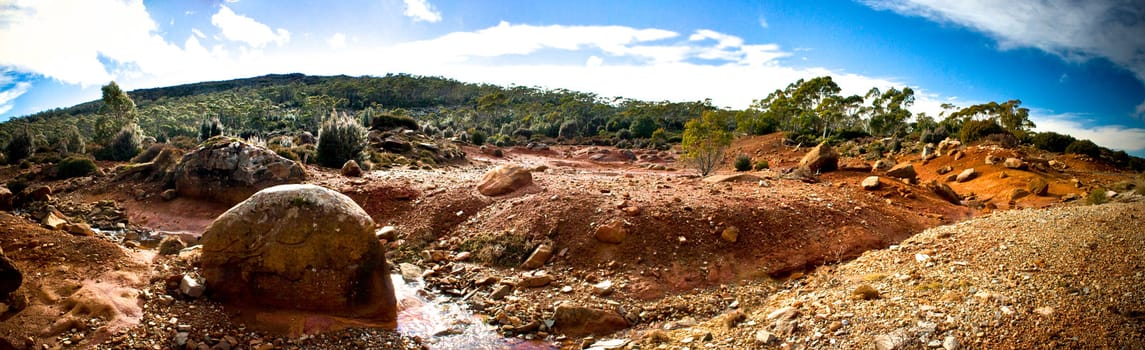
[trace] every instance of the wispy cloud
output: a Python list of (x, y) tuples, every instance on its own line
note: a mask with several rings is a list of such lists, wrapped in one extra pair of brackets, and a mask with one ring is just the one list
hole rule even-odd
[(440, 22), (442, 19), (441, 13), (435, 9), (433, 5), (428, 3), (428, 0), (404, 0), (405, 8), (403, 14), (408, 17), (412, 18), (415, 22), (420, 21), (433, 23)]
[[(1112, 0), (1068, 1), (1010, 1), (976, 0), (949, 1), (939, 0), (860, 0), (873, 8), (893, 11), (904, 15), (924, 17), (933, 21), (961, 25), (994, 37), (998, 42), (1001, 49), (1020, 47), (1032, 47), (1054, 54), (1067, 61), (1080, 62), (1099, 57), (1105, 58), (1135, 74), (1139, 81), (1145, 83), (1145, 20), (1145, 2)], [(1136, 109), (1137, 116), (1145, 119), (1145, 100)]]
[(14, 107), (14, 103), (16, 99), (28, 91), (31, 85), (30, 83), (23, 81), (18, 81), (18, 79), (9, 74), (11, 72), (7, 70), (0, 74), (0, 114), (6, 113)]
[(286, 29), (280, 28), (273, 30), (267, 25), (259, 22), (249, 17), (241, 15), (236, 13), (224, 4), (217, 13), (211, 17), (211, 23), (220, 29), (223, 36), (229, 40), (241, 42), (245, 43), (255, 48), (261, 48), (270, 43), (276, 43), (279, 47), (290, 41), (290, 33)]

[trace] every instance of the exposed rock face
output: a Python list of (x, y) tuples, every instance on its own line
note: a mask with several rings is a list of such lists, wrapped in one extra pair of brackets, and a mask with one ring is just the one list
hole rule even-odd
[(0, 300), (5, 300), (8, 298), (9, 294), (19, 288), (22, 283), (22, 274), (4, 254), (2, 249), (0, 249)]
[(866, 190), (873, 190), (877, 189), (881, 186), (878, 176), (870, 176), (861, 181), (861, 187)]
[(510, 193), (533, 183), (532, 176), (528, 169), (514, 164), (505, 164), (497, 167), (487, 172), (477, 188), (480, 193), (487, 196), (496, 196)]
[(936, 149), (937, 155), (948, 154), (948, 151), (953, 151), (957, 149), (961, 146), (961, 142), (950, 138), (947, 138), (939, 142)]
[(887, 176), (896, 178), (905, 179), (910, 179), (915, 178), (917, 174), (912, 164), (910, 163), (904, 163), (895, 166), (888, 170), (886, 174)]
[(341, 169), (341, 175), (348, 177), (361, 177), (363, 174), (362, 168), (359, 165), (355, 160), (348, 160)]
[(375, 237), (375, 224), (368, 214), (347, 196), (328, 189), (312, 185), (280, 185), (262, 190), (224, 213), (209, 226), (202, 237), (202, 269), (209, 294), (221, 300), (243, 305), (301, 310), (351, 317), (360, 317), (382, 322), (393, 322), (396, 318), (396, 303), (383, 248)]
[(806, 169), (813, 173), (818, 173), (831, 171), (837, 169), (838, 161), (838, 153), (824, 141), (810, 150), (802, 159), (798, 167)]
[(603, 336), (629, 327), (628, 321), (619, 314), (613, 311), (566, 305), (562, 304), (556, 307), (554, 315), (554, 328), (565, 335), (576, 337), (591, 335)]
[(302, 182), (306, 177), (303, 168), (295, 162), (277, 155), (272, 151), (234, 139), (222, 137), (217, 137), (207, 141), (198, 149), (184, 156), (175, 171), (175, 187), (180, 196), (207, 199), (229, 204), (237, 203), (246, 199), (259, 190), (276, 185)]

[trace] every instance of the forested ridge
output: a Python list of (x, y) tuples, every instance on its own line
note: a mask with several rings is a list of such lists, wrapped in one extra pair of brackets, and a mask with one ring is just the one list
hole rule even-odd
[(915, 92), (909, 87), (881, 89), (873, 88), (863, 95), (842, 96), (840, 87), (828, 76), (796, 81), (783, 88), (762, 95), (745, 110), (718, 108), (708, 100), (688, 102), (646, 101), (562, 89), (466, 83), (446, 78), (393, 74), (381, 77), (311, 76), (300, 74), (280, 74), (241, 79), (196, 83), (126, 92), (135, 107), (116, 114), (103, 99), (13, 119), (0, 125), (0, 144), (8, 145), (15, 136), (25, 133), (39, 151), (53, 149), (74, 133), (87, 136), (86, 143), (107, 143), (118, 127), (136, 123), (144, 135), (162, 142), (176, 138), (202, 140), (210, 128), (228, 135), (266, 139), (303, 132), (317, 134), (322, 123), (336, 110), (368, 127), (379, 116), (412, 118), (422, 132), (430, 136), (468, 140), (473, 136), (497, 145), (514, 145), (539, 140), (551, 142), (608, 144), (626, 148), (663, 147), (679, 142), (687, 122), (710, 112), (713, 121), (741, 135), (784, 131), (795, 145), (869, 138), (889, 138), (893, 140), (935, 142), (951, 136), (968, 142), (987, 139), (1009, 145), (1028, 144), (1047, 150), (1085, 154), (1126, 168), (1145, 169), (1143, 160), (1056, 132), (1036, 133), (1019, 99), (962, 107), (947, 104), (938, 116), (911, 113)]

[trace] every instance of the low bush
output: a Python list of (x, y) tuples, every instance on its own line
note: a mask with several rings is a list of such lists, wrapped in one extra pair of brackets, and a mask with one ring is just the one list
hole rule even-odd
[(386, 131), (401, 127), (402, 128), (412, 130), (420, 130), (416, 120), (412, 117), (405, 115), (397, 115), (390, 113), (384, 113), (374, 117), (371, 122), (371, 129), (382, 131)]
[(16, 164), (33, 154), (35, 149), (33, 139), (26, 130), (22, 132), (17, 132), (8, 143), (5, 147), (4, 152), (6, 157), (6, 161), (10, 164)]
[(754, 166), (754, 170), (758, 171), (760, 170), (769, 169), (769, 162), (766, 160), (760, 160), (756, 162)]
[(91, 159), (82, 157), (68, 157), (56, 165), (56, 178), (61, 179), (66, 179), (78, 177), (87, 176), (96, 172), (97, 168), (95, 164)]
[(1068, 146), (1077, 140), (1073, 137), (1069, 135), (1060, 134), (1053, 132), (1042, 132), (1035, 135), (1031, 138), (1032, 144), (1036, 147), (1043, 150), (1060, 153), (1065, 152)]
[(736, 157), (734, 161), (734, 167), (736, 171), (746, 171), (751, 170), (752, 165), (750, 156), (741, 154)]
[(1065, 152), (1075, 154), (1086, 155), (1092, 158), (1099, 158), (1101, 153), (1100, 147), (1091, 141), (1089, 140), (1078, 140), (1071, 143), (1066, 147)]
[(323, 123), (319, 132), (317, 149), (317, 163), (326, 167), (340, 169), (347, 160), (357, 160), (361, 158), (366, 145), (366, 129), (354, 120), (343, 114), (339, 116), (332, 116)]
[(962, 126), (960, 136), (961, 142), (968, 143), (980, 140), (988, 135), (1009, 133), (1004, 129), (995, 121), (991, 119), (985, 120), (969, 120)]
[(97, 159), (119, 161), (128, 161), (138, 154), (141, 150), (144, 136), (142, 131), (138, 125), (133, 123), (124, 126), (114, 137), (110, 144), (100, 150), (96, 155)]
[(1109, 201), (1109, 199), (1106, 193), (1107, 190), (1099, 187), (1091, 190), (1087, 195), (1085, 200), (1087, 204), (1092, 205), (1096, 205), (1105, 203)]
[(480, 130), (474, 130), (470, 136), (470, 141), (473, 145), (478, 146), (484, 145), (487, 139), (486, 133)]

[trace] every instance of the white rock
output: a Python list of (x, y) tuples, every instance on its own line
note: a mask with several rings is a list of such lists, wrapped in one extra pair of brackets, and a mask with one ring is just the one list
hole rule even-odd
[(205, 291), (205, 286), (196, 278), (189, 275), (184, 275), (180, 283), (179, 288), (180, 292), (192, 298), (197, 298), (202, 296)]
[(942, 346), (944, 350), (956, 350), (960, 348), (960, 345), (957, 339), (953, 336), (948, 336), (943, 340)]
[(930, 255), (920, 253), (916, 253), (915, 256), (915, 260), (920, 263), (928, 261), (930, 259)]

